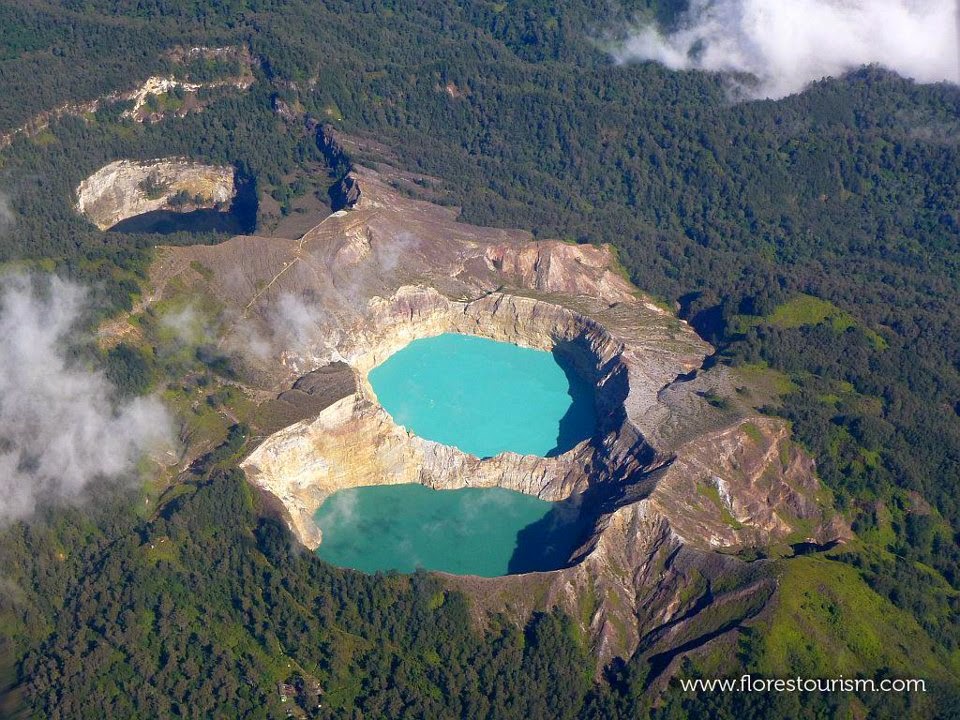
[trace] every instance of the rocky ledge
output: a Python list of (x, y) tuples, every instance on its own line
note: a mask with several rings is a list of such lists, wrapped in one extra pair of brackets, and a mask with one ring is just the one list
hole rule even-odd
[(227, 209), (235, 194), (234, 172), (232, 167), (206, 165), (177, 158), (144, 161), (120, 160), (106, 165), (81, 182), (76, 191), (77, 197), (76, 209), (100, 229), (105, 230), (131, 217), (158, 210), (168, 210), (178, 212), (207, 208)]

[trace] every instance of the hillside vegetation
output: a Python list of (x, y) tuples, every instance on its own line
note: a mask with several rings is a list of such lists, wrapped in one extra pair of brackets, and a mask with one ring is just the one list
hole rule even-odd
[[(850, 645), (859, 673), (885, 673), (914, 657), (943, 681), (915, 708), (910, 698), (818, 698), (683, 697), (673, 688), (658, 713), (668, 718), (722, 711), (732, 715), (809, 717), (855, 707), (890, 716), (956, 712), (956, 656), (960, 642), (960, 282), (960, 120), (960, 89), (917, 85), (870, 67), (777, 102), (730, 103), (722, 77), (611, 63), (600, 39), (638, 14), (669, 20), (683, 2), (630, 1), (613, 14), (606, 2), (429, 3), (237, 0), (222, 3), (88, 0), (82, 3), (0, 2), (0, 133), (14, 128), (47, 109), (129, 88), (153, 74), (228, 75), (232, 68), (187, 66), (171, 50), (194, 45), (246, 46), (257, 60), (255, 82), (181, 118), (141, 124), (123, 116), (123, 102), (64, 119), (31, 136), (21, 135), (0, 156), (0, 187), (13, 219), (0, 225), (0, 257), (83, 279), (103, 293), (102, 313), (132, 307), (158, 235), (102, 233), (74, 213), (72, 191), (82, 178), (113, 159), (176, 156), (232, 165), (259, 190), (261, 230), (292, 214), (306, 195), (327, 203), (326, 187), (348, 163), (383, 161), (437, 178), (422, 191), (462, 207), (463, 218), (477, 224), (525, 227), (542, 237), (613, 244), (636, 285), (673, 304), (719, 350), (715, 360), (774, 378), (781, 396), (765, 408), (792, 421), (795, 436), (817, 459), (819, 473), (860, 540), (823, 558), (786, 560), (784, 589), (817, 582), (842, 614), (794, 597), (744, 636), (737, 667), (779, 673), (794, 655), (817, 675), (829, 673), (839, 648), (871, 621), (864, 637), (904, 637), (902, 650)], [(253, 717), (267, 715), (273, 695), (248, 679), (282, 677), (284, 658), (338, 690), (332, 695), (374, 717), (419, 716), (426, 702), (461, 702), (475, 716), (559, 717), (631, 717), (650, 703), (645, 668), (627, 662), (596, 686), (579, 679), (590, 665), (563, 617), (542, 617), (527, 629), (464, 630), (458, 596), (440, 607), (441, 620), (425, 620), (422, 599), (437, 592), (429, 578), (363, 578), (281, 550), (280, 531), (256, 519), (255, 505), (228, 466), (216, 482), (210, 474), (155, 517), (66, 514), (42, 529), (20, 525), (4, 532), (5, 573), (22, 592), (0, 598), (18, 696), (50, 717), (95, 696), (117, 716), (129, 715), (133, 678), (156, 677), (137, 697), (152, 712), (204, 716), (211, 697)], [(327, 123), (369, 141), (349, 158), (332, 158), (317, 145), (316, 123)], [(189, 517), (195, 531), (150, 562), (142, 544), (171, 535)], [(131, 374), (115, 368), (132, 390), (144, 391), (159, 379), (145, 364)], [(167, 244), (214, 242), (223, 236), (180, 233), (161, 238)], [(532, 686), (566, 692), (560, 713), (549, 693), (530, 695)], [(324, 595), (330, 582), (350, 584), (341, 594)], [(341, 629), (367, 641), (331, 641)], [(312, 632), (318, 640), (310, 650), (297, 645)], [(133, 637), (145, 658), (122, 648)]]

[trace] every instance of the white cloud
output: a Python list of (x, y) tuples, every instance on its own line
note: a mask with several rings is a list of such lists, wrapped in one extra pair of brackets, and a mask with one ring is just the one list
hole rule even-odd
[(69, 500), (79, 498), (88, 484), (96, 478), (120, 476), (132, 472), (142, 453), (166, 443), (172, 434), (168, 415), (158, 400), (140, 397), (116, 407), (110, 400), (113, 388), (103, 375), (69, 360), (66, 347), (84, 309), (85, 293), (79, 286), (51, 277), (38, 282), (39, 292), (28, 276), (8, 275), (0, 278), (0, 406), (0, 522), (30, 516), (39, 500)]
[(276, 301), (268, 307), (271, 328), (274, 334), (275, 344), (284, 350), (292, 351), (302, 354), (310, 354), (316, 347), (323, 323), (323, 316), (316, 304), (309, 304), (299, 297), (285, 292)]
[(0, 192), (0, 235), (3, 235), (15, 225), (15, 215), (9, 197), (6, 193)]
[(172, 332), (176, 339), (184, 345), (195, 345), (211, 336), (211, 332), (203, 318), (192, 305), (187, 305), (179, 309), (161, 315), (160, 322), (162, 327)]
[(674, 31), (666, 35), (649, 26), (629, 37), (615, 53), (617, 61), (652, 60), (672, 69), (695, 69), (728, 73), (747, 73), (757, 78), (758, 84), (745, 89), (749, 96), (777, 98), (801, 91), (809, 83), (828, 76), (837, 76), (864, 65), (877, 64), (922, 83), (960, 80), (957, 13), (954, 0), (691, 0), (690, 9)]

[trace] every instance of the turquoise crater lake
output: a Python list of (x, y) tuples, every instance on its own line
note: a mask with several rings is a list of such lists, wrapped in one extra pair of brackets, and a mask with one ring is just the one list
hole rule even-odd
[(483, 459), (506, 451), (548, 457), (562, 454), (593, 434), (596, 422), (592, 389), (560, 355), (470, 335), (446, 334), (415, 340), (369, 372), (369, 380), (381, 404), (396, 422), (422, 438), (450, 445)]
[(327, 498), (315, 514), (315, 520), (324, 534), (316, 555), (333, 564), (366, 572), (387, 571), (412, 572), (419, 569), (488, 577), (542, 570), (553, 570), (565, 565), (582, 534), (578, 509), (570, 502), (552, 503), (521, 493), (499, 488), (468, 488), (456, 490), (434, 490), (418, 484), (395, 485), (352, 488), (339, 491)]

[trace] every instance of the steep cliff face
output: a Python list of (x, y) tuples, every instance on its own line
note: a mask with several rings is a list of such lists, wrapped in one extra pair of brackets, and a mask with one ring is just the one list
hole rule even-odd
[(108, 164), (81, 182), (77, 189), (77, 210), (103, 231), (126, 219), (149, 212), (159, 210), (183, 211), (204, 208), (226, 209), (235, 195), (234, 172), (230, 167), (206, 165), (179, 159), (160, 159), (144, 162), (122, 160)]
[[(344, 362), (355, 374), (357, 391), (264, 439), (242, 464), (250, 481), (282, 501), (291, 529), (305, 546), (315, 548), (323, 539), (312, 517), (325, 498), (340, 488), (416, 481), (437, 488), (499, 486), (577, 505), (588, 529), (564, 569), (492, 579), (449, 577), (449, 582), (471, 591), (479, 607), (520, 616), (558, 604), (583, 620), (602, 659), (643, 651), (661, 671), (671, 664), (677, 647), (695, 648), (762, 608), (777, 584), (763, 562), (749, 564), (733, 556), (742, 550), (805, 540), (826, 543), (847, 533), (820, 496), (812, 462), (791, 443), (784, 423), (743, 410), (717, 411), (704, 389), (722, 381), (724, 369), (699, 370), (712, 350), (685, 324), (638, 291), (618, 273), (609, 248), (531, 240), (525, 233), (458, 224), (451, 210), (400, 196), (375, 172), (360, 169), (352, 175), (353, 208), (336, 212), (296, 241), (241, 236), (221, 245), (166, 249), (152, 277), (161, 295), (166, 283), (215, 297), (223, 306), (220, 347), (242, 349), (248, 373), (264, 391), (278, 392), (299, 376), (332, 362)], [(563, 353), (594, 386), (599, 428), (593, 437), (556, 458), (505, 454), (484, 460), (410, 434), (384, 411), (367, 379), (368, 372), (413, 339), (448, 332), (467, 333)]]

